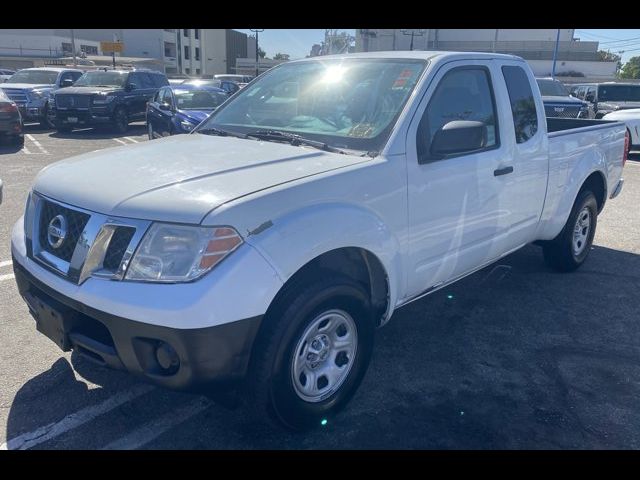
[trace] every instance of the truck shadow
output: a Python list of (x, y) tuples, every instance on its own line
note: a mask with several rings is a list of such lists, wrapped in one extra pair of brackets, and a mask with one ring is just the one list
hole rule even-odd
[[(529, 246), (461, 281), (397, 311), (390, 323), (379, 331), (373, 360), (361, 388), (350, 405), (323, 428), (301, 436), (245, 423), (241, 409), (230, 410), (215, 404), (149, 444), (150, 448), (291, 449), (445, 448), (458, 449), (523, 448), (640, 448), (639, 398), (640, 394), (640, 325), (636, 320), (640, 305), (640, 255), (595, 246), (587, 263), (574, 274), (557, 274), (545, 266), (539, 247)], [(75, 375), (67, 359), (60, 359), (47, 371), (25, 383), (12, 401), (7, 424), (8, 440), (57, 421), (78, 410), (101, 401), (117, 391), (138, 384), (126, 374), (105, 370), (73, 355), (72, 364), (77, 374), (102, 388), (89, 389)], [(99, 438), (103, 431), (89, 423), (78, 432), (70, 431), (42, 447), (86, 448), (87, 438)], [(145, 408), (164, 402), (179, 404), (186, 396), (154, 389), (145, 397)]]
[(136, 136), (145, 135), (147, 131), (146, 123), (142, 122), (136, 122), (130, 124), (126, 133), (117, 133), (107, 126), (103, 127), (85, 128), (74, 130), (70, 132), (61, 132), (52, 130), (49, 136), (52, 138), (69, 139), (96, 140), (101, 140), (126, 137), (127, 136)]

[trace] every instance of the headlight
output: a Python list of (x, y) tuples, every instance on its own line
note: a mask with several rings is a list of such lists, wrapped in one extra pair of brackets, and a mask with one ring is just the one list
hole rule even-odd
[(202, 227), (160, 223), (154, 223), (145, 234), (131, 262), (125, 278), (129, 280), (164, 282), (185, 282), (195, 280), (209, 271), (242, 244), (242, 237), (231, 227)]
[(93, 104), (99, 105), (100, 104), (107, 104), (111, 102), (115, 99), (115, 96), (111, 95), (101, 95), (93, 98)]
[(182, 121), (181, 122), (181, 126), (185, 131), (189, 131), (189, 132), (194, 129), (197, 125), (189, 121), (184, 120)]

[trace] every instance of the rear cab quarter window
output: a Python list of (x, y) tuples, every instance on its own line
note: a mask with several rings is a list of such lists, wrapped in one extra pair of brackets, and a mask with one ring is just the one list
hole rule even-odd
[(525, 143), (535, 135), (538, 130), (538, 114), (530, 81), (525, 71), (522, 67), (509, 65), (504, 65), (502, 70), (511, 106), (514, 127), (516, 140), (518, 144)]

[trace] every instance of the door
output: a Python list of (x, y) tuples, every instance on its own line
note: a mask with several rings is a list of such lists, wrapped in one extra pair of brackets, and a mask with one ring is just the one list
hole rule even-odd
[[(501, 140), (503, 115), (497, 108), (494, 90), (494, 67), (490, 61), (466, 61), (446, 62), (437, 72), (418, 108), (408, 130), (407, 143), (407, 165), (409, 196), (409, 273), (407, 294), (411, 297), (440, 284), (453, 279), (495, 258), (505, 247), (503, 234), (509, 223), (505, 185), (510, 175), (496, 175), (512, 166), (507, 149)], [(456, 120), (481, 121), (485, 128), (485, 140), (482, 148), (469, 152), (453, 152), (444, 157), (432, 156), (431, 149), (435, 133), (448, 123)]]
[(159, 133), (160, 123), (160, 112), (159, 107), (163, 95), (164, 89), (160, 89), (148, 105), (146, 119), (151, 131), (153, 132), (153, 137), (156, 138)]
[(535, 83), (535, 79), (529, 69), (525, 69), (522, 62), (510, 61), (495, 61), (501, 74), (496, 75), (496, 87), (508, 94), (499, 97), (498, 108), (506, 113), (502, 131), (502, 142), (507, 151), (513, 171), (504, 181), (504, 206), (509, 212), (508, 222), (502, 249), (511, 250), (535, 240), (536, 234), (546, 195), (549, 168), (548, 141), (544, 126), (546, 121), (544, 106), (540, 96), (534, 96), (532, 87)]

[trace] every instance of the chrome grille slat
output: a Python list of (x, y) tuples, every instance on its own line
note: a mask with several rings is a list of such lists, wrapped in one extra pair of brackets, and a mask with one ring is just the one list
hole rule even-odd
[(60, 108), (72, 108), (85, 109), (89, 108), (91, 97), (88, 95), (84, 95), (62, 94), (59, 93), (55, 96), (56, 106)]
[[(555, 104), (545, 104), (545, 114), (547, 117), (566, 118), (577, 118), (581, 110), (580, 106), (554, 105)], [(556, 111), (556, 107), (563, 110), (560, 112)]]

